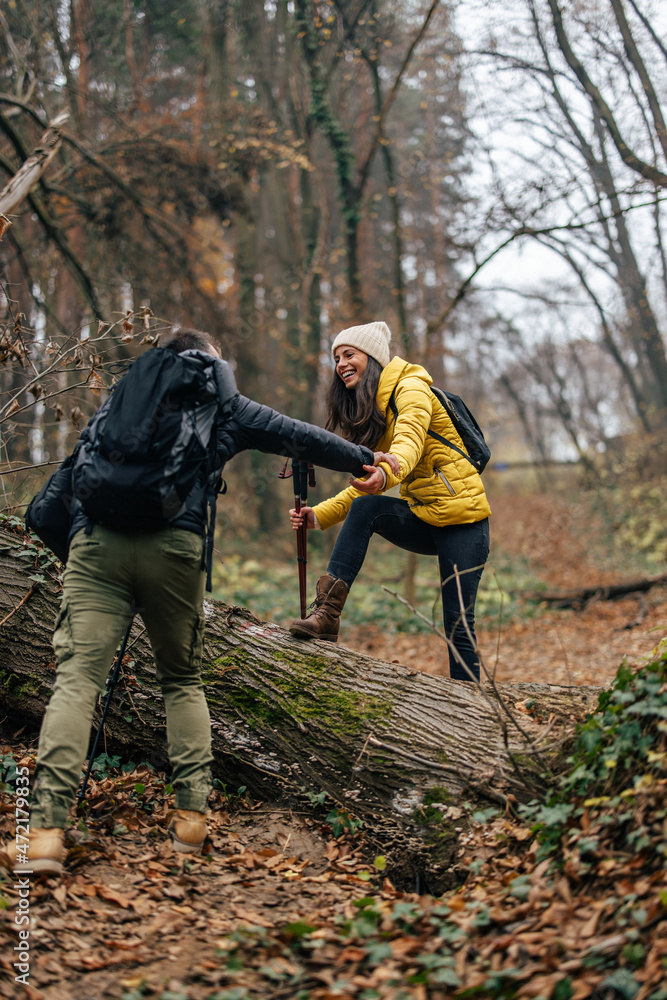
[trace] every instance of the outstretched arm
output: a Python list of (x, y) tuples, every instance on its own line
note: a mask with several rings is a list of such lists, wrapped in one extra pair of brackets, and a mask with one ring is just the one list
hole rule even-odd
[(296, 420), (268, 407), (241, 396), (234, 416), (239, 428), (237, 440), (238, 450), (249, 448), (309, 462), (336, 471), (346, 471), (358, 476), (364, 475), (364, 466), (373, 464), (374, 456), (370, 449), (347, 441), (332, 433), (307, 422)]

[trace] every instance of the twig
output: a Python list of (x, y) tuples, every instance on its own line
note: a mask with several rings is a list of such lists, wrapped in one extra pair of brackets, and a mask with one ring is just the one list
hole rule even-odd
[(474, 279), (486, 264), (515, 240), (524, 236), (536, 238), (542, 235), (549, 235), (560, 231), (575, 232), (589, 229), (594, 222), (608, 222), (625, 215), (630, 211), (654, 205), (653, 201), (624, 207), (595, 219), (578, 223), (574, 222), (537, 228), (522, 224), (480, 261), (475, 261), (473, 269), (461, 283), (458, 288), (445, 307), (432, 319), (428, 322), (425, 332), (427, 338), (442, 327), (447, 320), (450, 314), (465, 297)]
[(548, 724), (546, 730), (534, 741), (535, 745), (544, 741), (551, 730), (554, 726), (558, 718), (554, 715), (554, 716)]
[(128, 695), (131, 705), (139, 720), (145, 725), (145, 720), (141, 716), (139, 711), (135, 703), (128, 685), (128, 679), (121, 664), (120, 676), (124, 682), (124, 692)]
[[(461, 614), (460, 620), (462, 623), (469, 641), (474, 652), (478, 657), (480, 665), (489, 680), (491, 680), (490, 676), (481, 656), (475, 639), (470, 628), (463, 599), (461, 583), (461, 576), (455, 563), (453, 566), (459, 603), (459, 607)], [(467, 671), (472, 678), (473, 674), (465, 664)]]
[(501, 639), (502, 622), (504, 607), (504, 592), (498, 583), (498, 580), (494, 570), (492, 572), (499, 590), (500, 596), (500, 604), (498, 616), (498, 623), (496, 643), (496, 652), (493, 670), (493, 681), (495, 682), (496, 675), (499, 663)]
[(369, 734), (359, 754), (351, 767), (350, 775), (350, 779), (344, 793), (343, 797), (344, 801), (347, 797), (354, 780), (354, 774), (361, 759), (367, 751), (368, 745), (372, 738), (372, 734)]
[(57, 461), (52, 461), (44, 462), (32, 465), (23, 466), (16, 468), (12, 468), (4, 470), (0, 470), (0, 476), (7, 475), (7, 474), (33, 470), (55, 465), (58, 466), (63, 463)]
[[(19, 407), (6, 415), (0, 417), (0, 420), (10, 419), (15, 420), (16, 415), (32, 408), (38, 401), (45, 402), (60, 395), (66, 394), (78, 388), (85, 388), (89, 383), (87, 378), (86, 381), (73, 384), (43, 395)], [(28, 385), (17, 392), (15, 398), (21, 395), (21, 393), (29, 389)], [(10, 471), (18, 471), (16, 470), (7, 470)], [(41, 378), (38, 374), (37, 378)], [(50, 374), (50, 371), (45, 374)], [(8, 405), (11, 405), (12, 400)]]
[[(564, 737), (548, 745), (541, 748), (544, 751), (553, 751), (564, 745), (568, 742), (568, 737)], [(536, 749), (528, 747), (522, 752), (526, 755), (534, 754), (536, 751)]]
[(134, 638), (128, 645), (127, 650), (128, 651), (136, 644), (146, 631), (146, 627), (144, 625), (138, 633)]
[(6, 616), (0, 623), (0, 629), (16, 612), (30, 597), (37, 588), (37, 583), (34, 583), (29, 590), (15, 607)]
[(363, 755), (366, 753), (369, 742), (373, 739), (372, 734), (369, 734), (365, 742), (363, 747), (353, 765), (352, 770), (354, 771), (359, 763)]

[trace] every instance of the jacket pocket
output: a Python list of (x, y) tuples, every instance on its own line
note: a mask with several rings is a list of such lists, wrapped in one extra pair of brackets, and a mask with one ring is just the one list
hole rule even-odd
[(452, 496), (456, 496), (456, 492), (451, 484), (442, 471), (438, 468), (434, 466), (434, 473), (438, 475), (441, 479), (448, 490)]

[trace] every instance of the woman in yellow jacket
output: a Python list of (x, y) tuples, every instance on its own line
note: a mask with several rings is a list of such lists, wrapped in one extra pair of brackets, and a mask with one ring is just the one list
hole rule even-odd
[[(379, 468), (367, 467), (368, 476), (363, 480), (351, 479), (349, 488), (312, 508), (289, 511), (293, 528), (299, 527), (305, 516), (307, 526), (325, 529), (343, 520), (325, 575), (317, 581), (317, 596), (308, 617), (293, 622), (289, 631), (296, 636), (337, 641), (340, 615), (350, 588), (363, 563), (372, 533), (377, 533), (402, 548), (416, 553), (438, 555), (445, 629), (463, 663), (449, 649), (450, 677), (463, 680), (479, 679), (480, 669), (474, 646), (474, 607), (477, 590), (489, 549), (488, 504), (481, 478), (471, 462), (428, 433), (432, 432), (466, 450), (444, 407), (430, 390), (432, 379), (423, 367), (390, 356), (391, 332), (385, 323), (375, 322), (342, 330), (334, 340), (332, 351), (336, 367), (329, 395), (327, 429), (341, 432), (346, 439), (389, 454)], [(400, 498), (375, 495), (400, 483)], [(467, 628), (462, 620), (461, 603), (465, 609)]]

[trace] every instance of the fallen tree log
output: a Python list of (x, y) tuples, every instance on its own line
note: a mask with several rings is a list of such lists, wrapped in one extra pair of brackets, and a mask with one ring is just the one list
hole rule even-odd
[(0, 192), (0, 220), (4, 220), (0, 226), (0, 239), (10, 223), (6, 216), (14, 212), (38, 182), (58, 151), (62, 142), (62, 127), (69, 117), (67, 112), (58, 115), (49, 125), (41, 137), (39, 143), (17, 172)]
[[(211, 712), (216, 776), (233, 791), (244, 784), (252, 795), (267, 800), (303, 801), (304, 794), (326, 792), (334, 802), (366, 820), (398, 829), (426, 825), (427, 805), (437, 802), (444, 813), (461, 800), (506, 803), (533, 796), (540, 785), (540, 772), (556, 768), (562, 753), (561, 738), (571, 730), (572, 720), (596, 705), (599, 689), (505, 683), (497, 692), (380, 661), (332, 643), (298, 641), (280, 626), (259, 620), (246, 610), (212, 601), (205, 603), (207, 622), (203, 674)], [(40, 721), (54, 678), (52, 631), (59, 600), (59, 584), (39, 565), (46, 552), (19, 535), (0, 530), (0, 690), (4, 714), (32, 726)], [(140, 623), (135, 624), (124, 674), (106, 722), (107, 749), (160, 765), (165, 762), (164, 708), (156, 681), (150, 649)]]
[(591, 603), (600, 600), (612, 600), (629, 594), (646, 592), (656, 586), (667, 582), (667, 572), (646, 577), (604, 586), (541, 591), (537, 590), (522, 591), (520, 596), (525, 599), (548, 603), (557, 608), (573, 608), (579, 610)]

